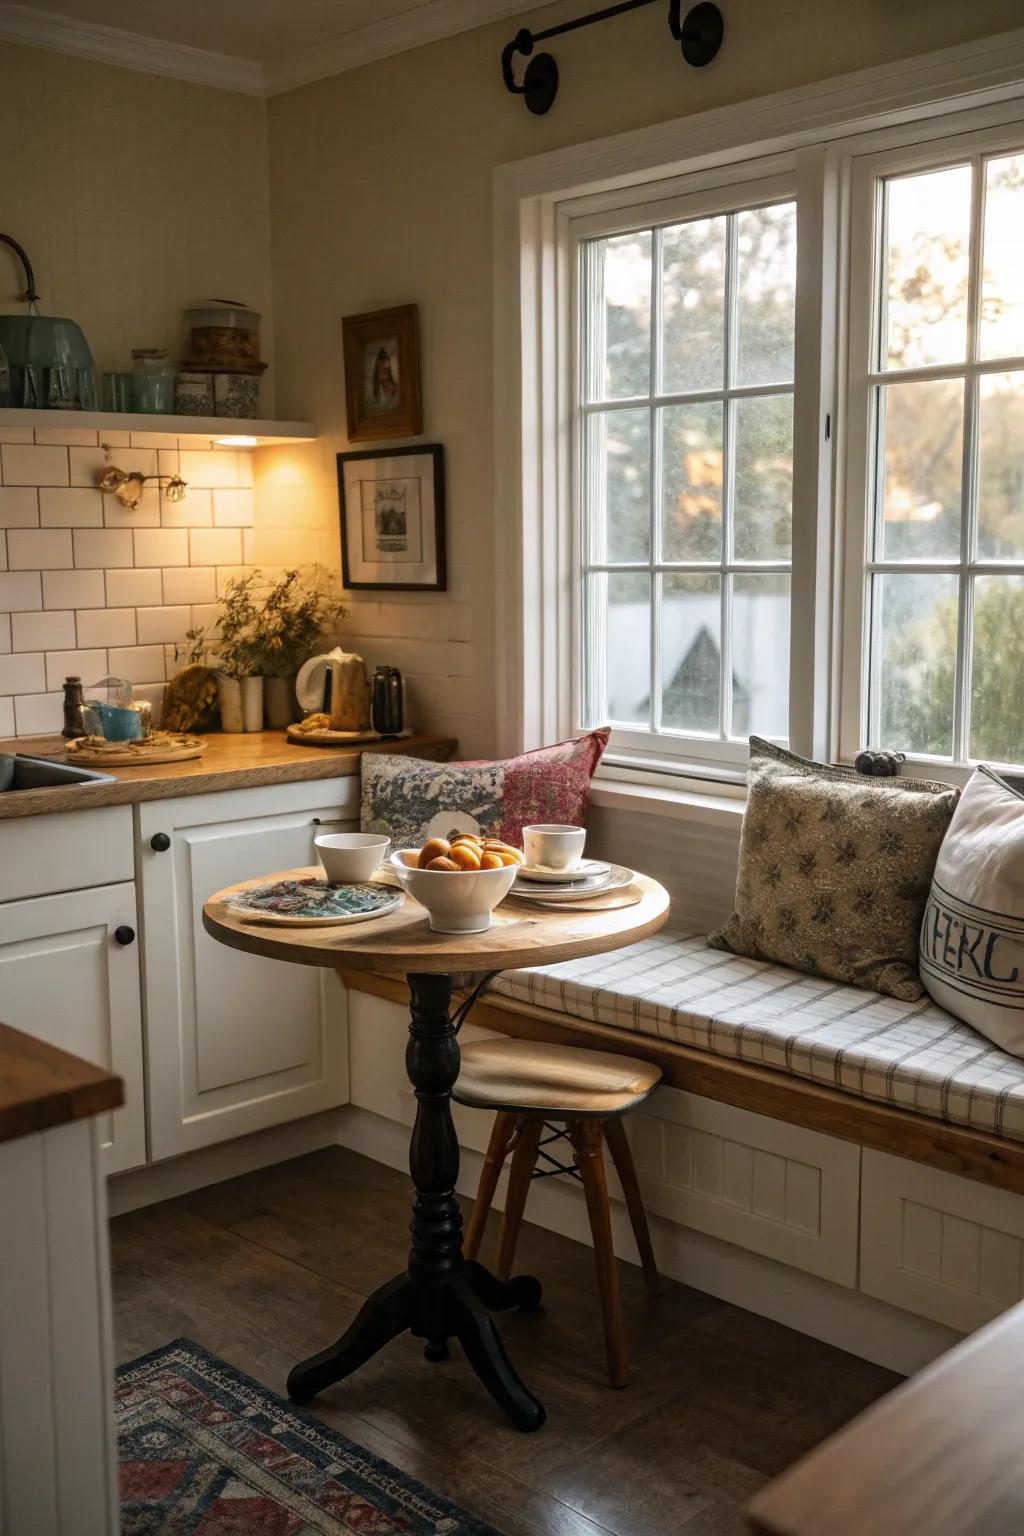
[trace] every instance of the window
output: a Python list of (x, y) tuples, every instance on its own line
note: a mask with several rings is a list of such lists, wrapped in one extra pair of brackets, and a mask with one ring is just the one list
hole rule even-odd
[[(864, 518), (862, 683), (859, 739), (943, 763), (1024, 763), (1024, 265), (1024, 135), (1008, 145), (1004, 131), (999, 147), (930, 153), (926, 163), (891, 170), (892, 159), (866, 163), (860, 179), (871, 249), (855, 250), (852, 269), (850, 465), (854, 517)], [(848, 627), (844, 643), (861, 649)]]
[(580, 374), (577, 438), (579, 542), (578, 641), (579, 724), (613, 723), (613, 745), (654, 757), (681, 756), (696, 762), (741, 761), (751, 731), (783, 741), (788, 737), (792, 501), (796, 208), (793, 200), (751, 201), (720, 211), (706, 200), (692, 216), (581, 238), (578, 246)]

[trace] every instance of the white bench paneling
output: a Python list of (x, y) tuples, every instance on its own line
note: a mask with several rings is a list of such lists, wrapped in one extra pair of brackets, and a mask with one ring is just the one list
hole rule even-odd
[(864, 1149), (862, 1170), (861, 1289), (866, 1293), (962, 1331), (975, 1329), (1024, 1297), (1024, 1198), (881, 1152)]
[(859, 1146), (672, 1088), (662, 1087), (628, 1121), (645, 1204), (651, 1213), (852, 1288), (857, 1281), (857, 1222), (860, 1150)]

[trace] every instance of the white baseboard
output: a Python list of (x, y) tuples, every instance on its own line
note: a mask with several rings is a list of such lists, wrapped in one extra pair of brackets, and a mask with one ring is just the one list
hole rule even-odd
[[(897, 1372), (911, 1375), (960, 1340), (962, 1334), (886, 1303), (652, 1215), (650, 1224), (659, 1266), (667, 1276)], [(408, 1168), (409, 1128), (363, 1109), (351, 1105), (338, 1113), (339, 1144), (402, 1171)], [(528, 1220), (590, 1246), (589, 1226), (582, 1194), (569, 1180), (536, 1182), (530, 1193)], [(621, 1204), (613, 1204), (613, 1227), (616, 1251), (622, 1260), (636, 1264), (638, 1260), (627, 1216)], [(480, 1154), (462, 1147), (458, 1190), (470, 1197), (475, 1191), (482, 1161)], [(495, 1196), (495, 1207), (504, 1207), (505, 1178)]]
[(302, 1155), (326, 1146), (339, 1144), (339, 1121), (345, 1110), (329, 1110), (312, 1116), (111, 1177), (108, 1181), (108, 1200), (110, 1216), (115, 1216)]

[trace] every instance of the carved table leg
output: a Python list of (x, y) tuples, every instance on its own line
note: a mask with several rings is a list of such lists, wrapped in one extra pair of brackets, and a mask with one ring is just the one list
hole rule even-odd
[(417, 1113), (410, 1144), (410, 1169), (415, 1190), (411, 1225), (412, 1243), (407, 1273), (385, 1284), (368, 1299), (345, 1334), (334, 1345), (296, 1366), (288, 1377), (288, 1391), (293, 1400), (304, 1403), (366, 1362), (377, 1350), (407, 1328), (424, 1341), (427, 1360), (443, 1360), (448, 1354), (448, 1338), (455, 1336), (484, 1385), (521, 1431), (538, 1429), (545, 1419), (544, 1409), (521, 1382), (510, 1363), (488, 1310), (540, 1304), (540, 1283), (528, 1275), (501, 1282), (480, 1264), (462, 1259), (462, 1217), (455, 1190), (459, 1167), (459, 1148), (451, 1113), (451, 1092), (459, 1071), (459, 1047), (450, 1014), (451, 980), (447, 975), (410, 975), (411, 1019), (405, 1066), (417, 1097)]

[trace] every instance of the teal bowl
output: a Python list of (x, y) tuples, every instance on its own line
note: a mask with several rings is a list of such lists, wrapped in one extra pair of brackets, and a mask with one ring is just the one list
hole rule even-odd
[(92, 369), (92, 355), (81, 328), (68, 318), (17, 314), (0, 316), (0, 344), (11, 367)]

